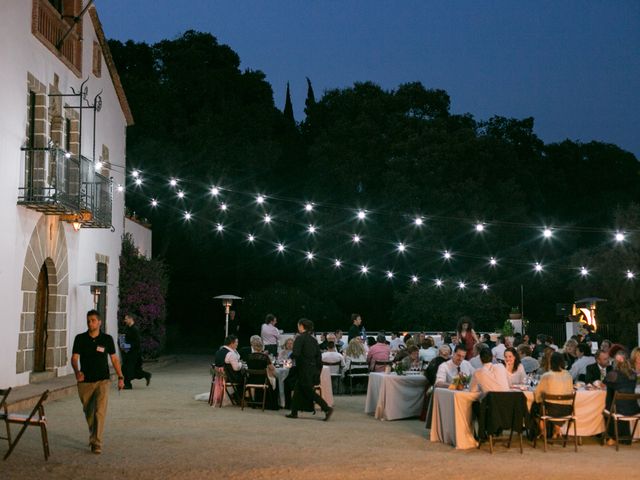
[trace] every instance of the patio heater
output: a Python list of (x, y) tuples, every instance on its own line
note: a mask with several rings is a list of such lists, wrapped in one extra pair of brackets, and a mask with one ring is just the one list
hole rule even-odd
[(229, 336), (228, 335), (228, 328), (230, 308), (234, 300), (240, 300), (243, 298), (234, 295), (227, 294), (223, 295), (220, 295), (213, 298), (222, 300), (222, 304), (225, 309), (225, 337)]

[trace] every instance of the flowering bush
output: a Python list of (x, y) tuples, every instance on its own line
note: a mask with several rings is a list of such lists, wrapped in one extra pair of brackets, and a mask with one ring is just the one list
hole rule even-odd
[(141, 350), (144, 358), (156, 358), (160, 353), (164, 345), (166, 337), (165, 321), (166, 317), (166, 306), (165, 299), (168, 283), (165, 264), (159, 259), (149, 259), (139, 254), (130, 234), (124, 233), (122, 243), (122, 250), (120, 258), (120, 275), (119, 306), (118, 317), (121, 323), (126, 314), (133, 314), (136, 319), (136, 323), (141, 335)]

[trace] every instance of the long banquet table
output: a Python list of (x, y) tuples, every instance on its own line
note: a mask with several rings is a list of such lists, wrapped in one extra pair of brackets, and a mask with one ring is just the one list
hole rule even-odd
[[(324, 365), (323, 367), (320, 378), (322, 393), (322, 398), (326, 401), (329, 406), (333, 406), (334, 402), (332, 387), (330, 367)], [(284, 409), (285, 404), (284, 381), (289, 374), (290, 368), (282, 367), (277, 367), (276, 370), (278, 383), (280, 406)]]
[(385, 420), (394, 420), (419, 416), (422, 409), (426, 379), (422, 373), (399, 376), (394, 373), (371, 372), (369, 379), (365, 407), (365, 413), (374, 415), (376, 419)]
[[(465, 449), (477, 447), (477, 443), (473, 436), (472, 423), (472, 403), (479, 398), (480, 393), (475, 392), (451, 390), (437, 387), (434, 391), (430, 437), (431, 442), (440, 442), (452, 445), (459, 449)], [(575, 412), (577, 419), (577, 436), (591, 436), (604, 432), (605, 424), (602, 412), (605, 406), (606, 392), (601, 390), (578, 390), (576, 393)], [(529, 409), (533, 401), (533, 391), (524, 391)]]

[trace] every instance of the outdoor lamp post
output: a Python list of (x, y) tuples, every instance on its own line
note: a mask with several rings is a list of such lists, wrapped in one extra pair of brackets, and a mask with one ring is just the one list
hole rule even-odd
[(229, 336), (228, 335), (228, 327), (230, 308), (234, 300), (240, 300), (243, 298), (233, 295), (226, 294), (224, 295), (220, 295), (213, 298), (222, 300), (222, 304), (225, 309), (225, 337)]

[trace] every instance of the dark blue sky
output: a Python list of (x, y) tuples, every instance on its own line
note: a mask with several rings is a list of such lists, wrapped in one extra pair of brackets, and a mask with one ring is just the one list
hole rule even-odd
[(636, 0), (569, 1), (543, 0), (524, 2), (509, 0), (476, 1), (380, 0), (261, 0), (95, 0), (107, 37), (116, 39), (152, 42), (175, 37), (188, 29), (210, 32), (238, 53), (245, 68), (262, 70), (273, 87), (276, 106), (283, 108), (286, 81), (290, 81), (297, 120), (302, 120), (307, 76), (311, 78), (318, 98), (325, 89), (350, 86), (357, 81), (370, 80), (390, 90), (405, 82), (420, 81), (428, 88), (444, 88), (451, 96), (453, 113), (471, 113), (480, 120), (496, 114), (511, 117), (535, 117), (537, 134), (546, 142), (570, 139), (583, 141), (598, 140), (616, 144), (640, 156), (640, 2)]

